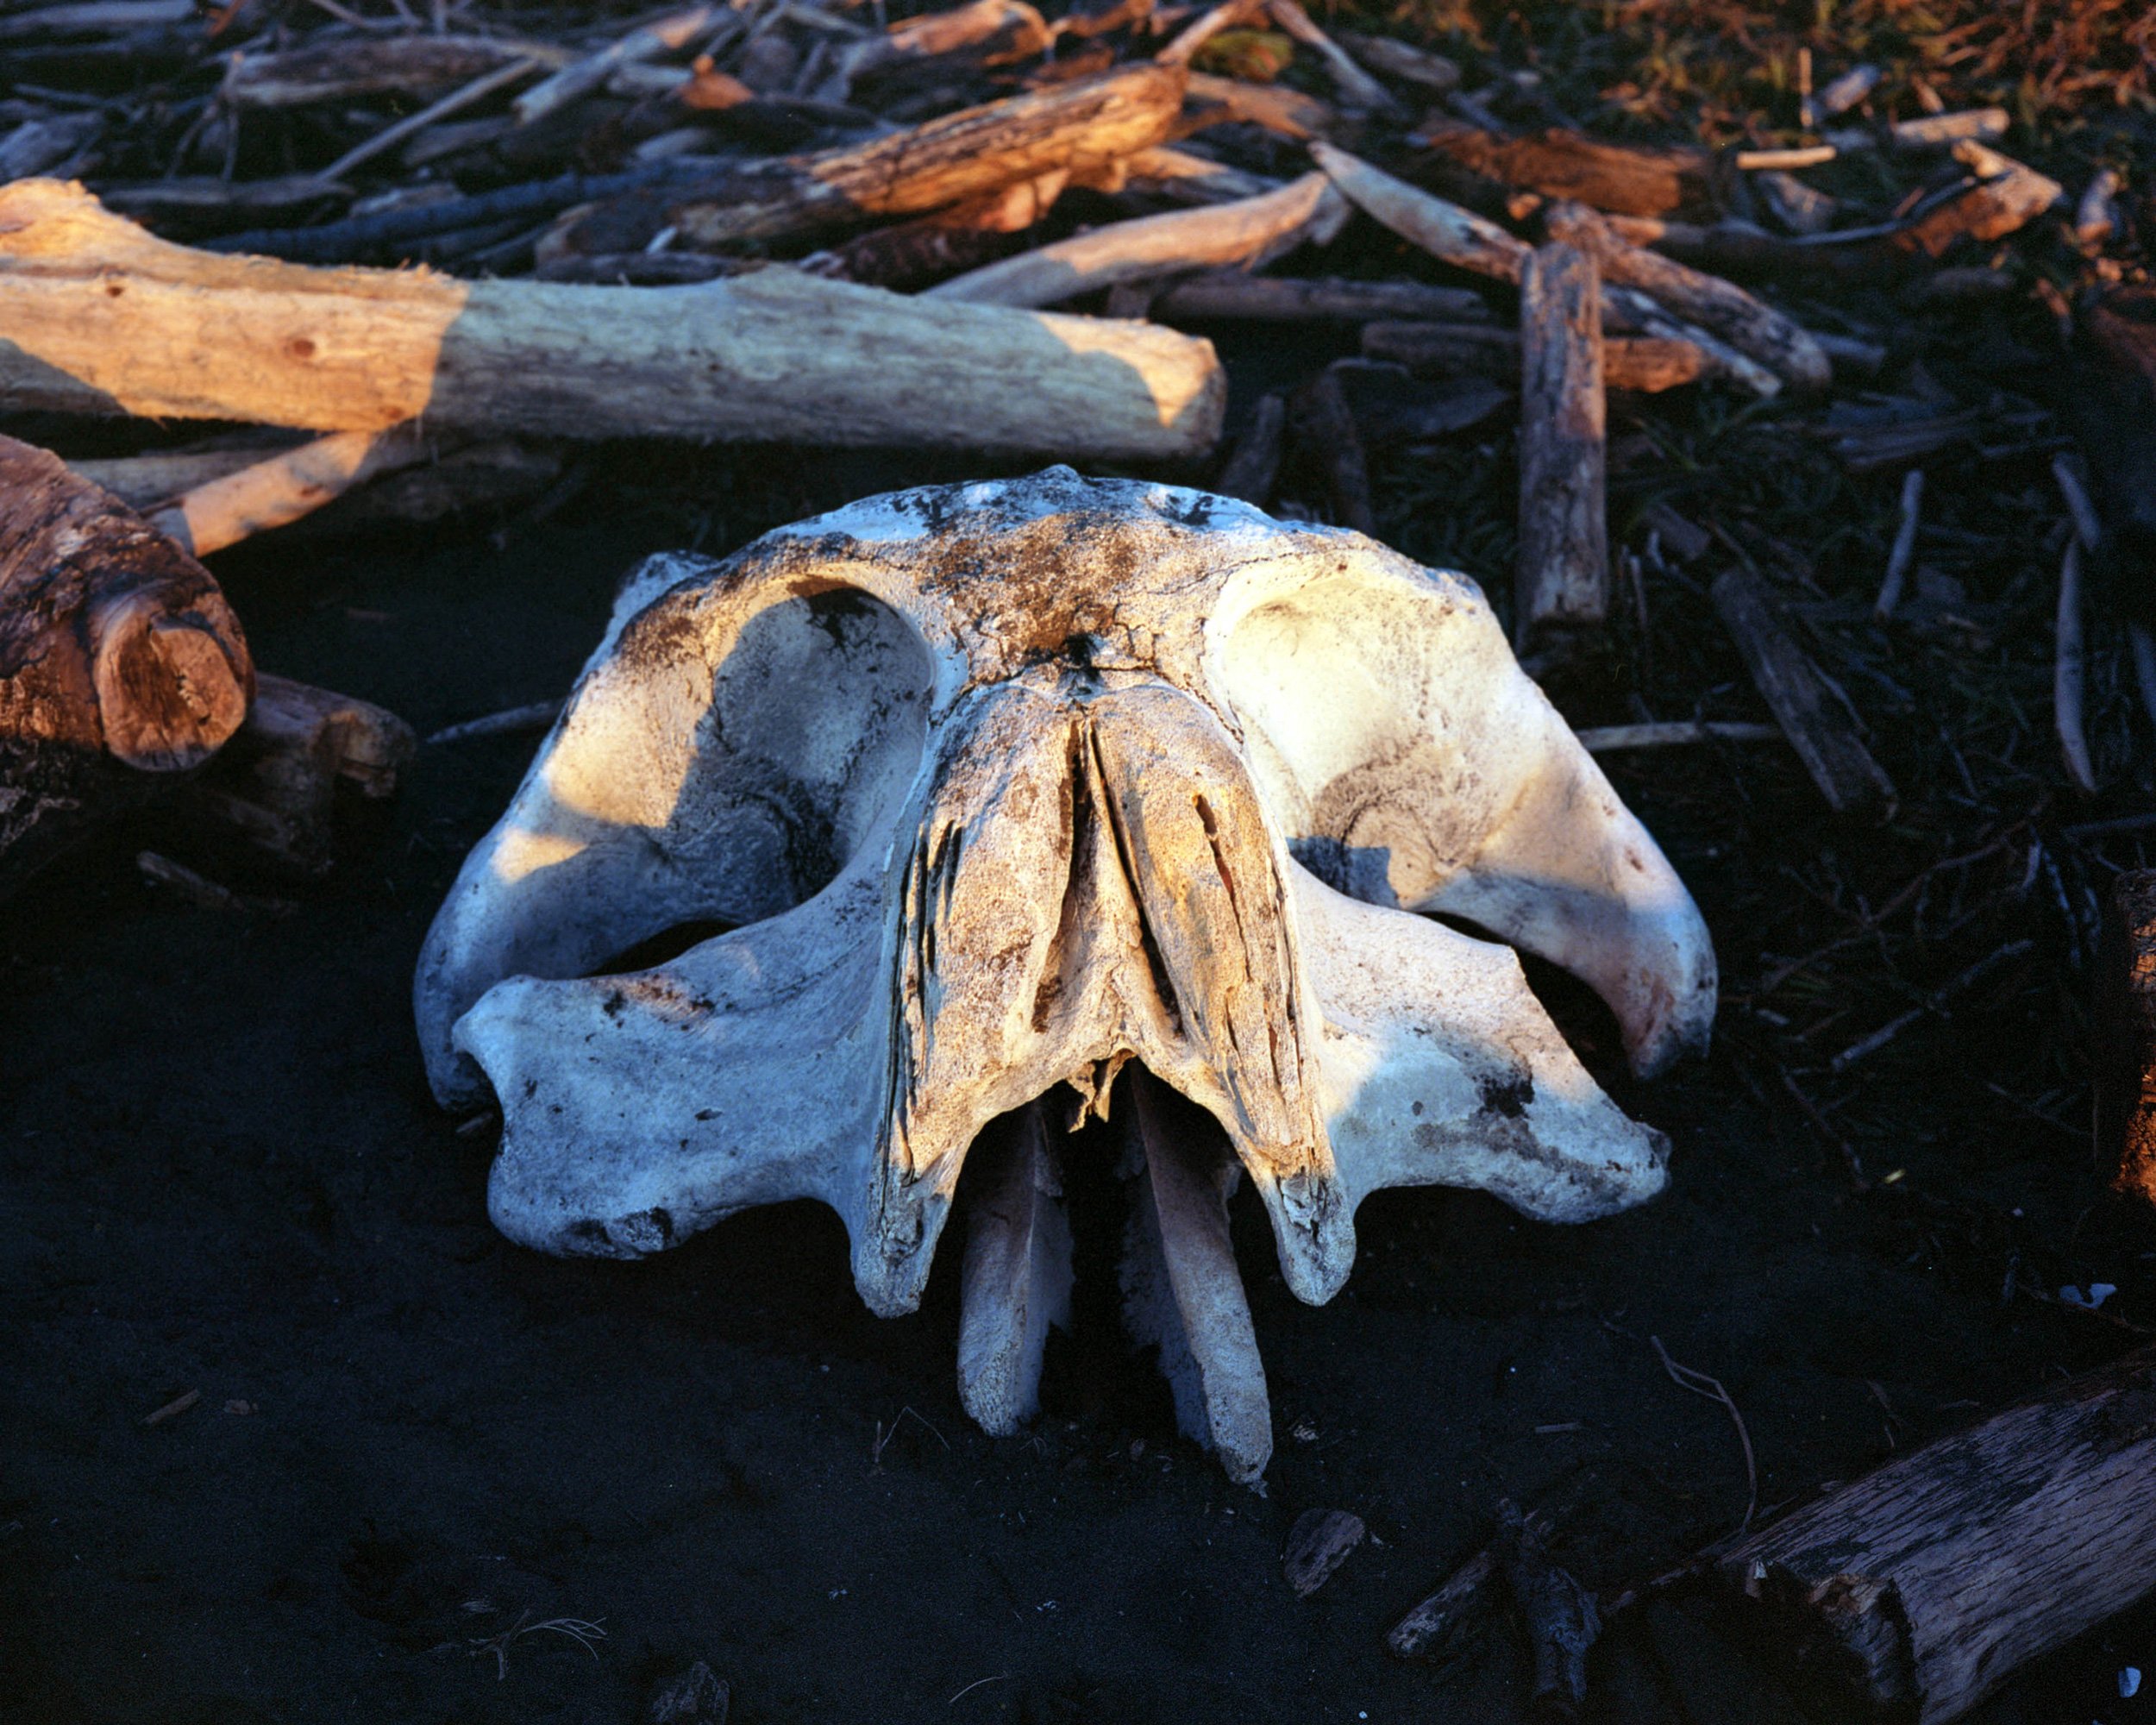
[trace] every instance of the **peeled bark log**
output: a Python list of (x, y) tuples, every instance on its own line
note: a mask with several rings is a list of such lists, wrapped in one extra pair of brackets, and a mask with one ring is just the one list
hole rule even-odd
[(1605, 405), (1599, 278), (1592, 255), (1555, 242), (1533, 253), (1521, 283), (1521, 394), (1520, 512), (1514, 632), (1522, 649), (1544, 645), (1570, 630), (1600, 625), (1608, 612), (1608, 556), (1605, 482)]
[(77, 476), (108, 492), (130, 508), (147, 513), (197, 486), (225, 477), (289, 450), (297, 441), (290, 433), (248, 433), (248, 441), (236, 443), (223, 436), (204, 444), (134, 456), (70, 461), (67, 465)]
[(682, 248), (714, 250), (831, 232), (882, 216), (912, 215), (981, 197), (1053, 172), (1095, 169), (1168, 140), (1181, 111), (1186, 76), (1181, 68), (1144, 65), (962, 110), (860, 144), (767, 162), (746, 163), (699, 185), (633, 192), (582, 217), (567, 230), (569, 245), (583, 253), (636, 250), (669, 226)]
[(1638, 217), (1705, 212), (1713, 207), (1708, 185), (1711, 159), (1705, 150), (1654, 148), (1608, 143), (1557, 127), (1525, 137), (1505, 137), (1463, 122), (1433, 118), (1412, 140), (1461, 169), (1505, 186), (1529, 190), (1553, 198), (1574, 199), (1601, 210)]
[(0, 190), (0, 405), (10, 409), (232, 419), (320, 430), (378, 430), (417, 417), (437, 430), (590, 438), (648, 436), (1029, 450), (1119, 459), (1202, 454), (1218, 436), (1224, 381), (1210, 343), (1155, 328), (995, 308), (935, 305), (779, 268), (679, 292), (447, 279), (423, 270), (326, 269), (200, 253), (163, 242), (105, 213), (80, 189), (34, 180)]
[(2023, 1665), (2156, 1589), (2156, 1350), (2144, 1350), (2046, 1392), (1971, 1429), (1926, 1446), (1783, 1519), (1718, 1559), (1713, 1574), (1735, 1611), (1751, 1621), (1771, 1654), (1831, 1699), (1836, 1717), (1896, 1718), (1936, 1725), (1963, 1715)]
[(116, 499), (72, 474), (56, 456), (11, 439), (0, 438), (0, 885), (10, 887), (99, 824), (161, 794), (162, 781), (199, 766), (240, 727), (253, 687), (254, 670), (241, 627), (207, 570)]

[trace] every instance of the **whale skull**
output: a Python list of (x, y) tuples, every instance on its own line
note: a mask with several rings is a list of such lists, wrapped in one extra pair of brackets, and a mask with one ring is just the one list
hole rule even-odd
[[(1587, 1220), (1651, 1197), (1664, 1182), (1662, 1138), (1624, 1116), (1580, 1064), (1528, 988), (1513, 950), (1433, 920), (1446, 913), (1576, 973), (1606, 1000), (1643, 1075), (1707, 1038), (1716, 986), (1707, 931), (1675, 872), (1513, 656), (1480, 592), (1350, 532), (1272, 519), (1218, 496), (1052, 470), (1020, 480), (899, 492), (776, 531), (724, 561), (663, 555), (643, 565), (507, 812), (467, 861), (424, 944), (415, 999), (432, 1085), (445, 1105), (499, 1101), (504, 1137), (489, 1188), (492, 1220), (512, 1239), (548, 1251), (630, 1258), (657, 1251), (744, 1207), (813, 1196), (844, 1220), (859, 1292), (879, 1314), (913, 1309), (968, 1157), (959, 1382), (967, 1409), (989, 1432), (1010, 1432), (1036, 1409), (1044, 1341), (1071, 1283), (1058, 1166), (1072, 1125), (1114, 1113), (1134, 1196), (1122, 1280), (1131, 1328), (1159, 1348), (1183, 1424), (1243, 1479), (1262, 1471), (1272, 1443), (1262, 1367), (1228, 1239), (1226, 1195), (1247, 1175), (1269, 1216), (1288, 1288), (1322, 1303), (1350, 1273), (1356, 1206), (1379, 1188), (1435, 1183), (1484, 1189), (1537, 1219)], [(649, 969), (593, 975), (640, 944), (719, 928)]]

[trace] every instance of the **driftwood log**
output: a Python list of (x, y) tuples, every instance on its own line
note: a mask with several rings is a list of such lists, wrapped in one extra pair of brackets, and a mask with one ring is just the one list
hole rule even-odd
[[(1603, 318), (1607, 327), (1641, 331), (1655, 338), (1687, 341), (1711, 356), (1715, 372), (1763, 397), (1778, 392), (1784, 373), (1750, 355), (1746, 342), (1766, 342), (1774, 353), (1796, 363), (1808, 387), (1829, 375), (1827, 357), (1804, 333), (1734, 286), (1626, 245), (1596, 213), (1578, 204), (1563, 206), (1571, 218), (1551, 226), (1551, 235), (1595, 251), (1603, 275)], [(1316, 142), (1311, 153), (1348, 199), (1380, 223), (1451, 266), (1517, 285), (1532, 248), (1491, 221), (1383, 172), (1341, 149)], [(1718, 323), (1739, 326), (1745, 340), (1713, 332), (1691, 316), (1690, 306), (1703, 306)]]
[(1037, 307), (1058, 304), (1089, 292), (1183, 270), (1235, 265), (1255, 268), (1309, 240), (1321, 244), (1335, 235), (1351, 211), (1323, 173), (1313, 172), (1262, 197), (1112, 223), (990, 264), (929, 289), (927, 297), (975, 304)]
[[(501, 439), (457, 447), (447, 440), (412, 441), (406, 427), (386, 433), (342, 433), (302, 443), (273, 431), (239, 443), (221, 437), (202, 446), (135, 456), (69, 462), (71, 471), (106, 490), (130, 507), (156, 518), (172, 510), (210, 532), (212, 518), (222, 531), (220, 545), (275, 527), (314, 536), (436, 522), (461, 512), (501, 507), (533, 499), (561, 476), (562, 461), (551, 450)], [(358, 461), (351, 461), (352, 438), (364, 446)], [(377, 449), (401, 459), (369, 461)]]
[[(1361, 342), (1365, 357), (1400, 364), (1414, 372), (1439, 375), (1471, 374), (1516, 385), (1521, 374), (1521, 339), (1519, 330), (1489, 326), (1388, 320), (1365, 324)], [(1712, 354), (1691, 342), (1653, 337), (1605, 336), (1602, 342), (1604, 385), (1608, 389), (1651, 393), (1726, 374)]]
[(1479, 323), (1492, 317), (1487, 304), (1474, 290), (1438, 286), (1414, 282), (1375, 282), (1332, 278), (1256, 277), (1238, 270), (1223, 270), (1181, 279), (1154, 300), (1150, 315), (1161, 322), (1363, 323), (1377, 320)]
[(240, 625), (208, 571), (131, 510), (68, 470), (56, 456), (11, 439), (0, 439), (0, 886), (11, 887), (100, 824), (163, 795), (174, 778), (202, 765), (241, 724), (254, 686), (254, 668)]
[(1710, 589), (1713, 601), (1754, 683), (1818, 788), (1834, 812), (1880, 821), (1890, 817), (1899, 800), (1895, 786), (1858, 737), (1854, 721), (1782, 619), (1772, 593), (1762, 579), (1745, 569), (1727, 569)]
[(1702, 328), (1770, 369), (1800, 392), (1821, 393), (1832, 384), (1831, 361), (1808, 332), (1735, 285), (1666, 257), (1629, 245), (1595, 212), (1576, 202), (1554, 204), (1546, 218), (1550, 235), (1593, 252), (1605, 278), (1648, 294), (1669, 311)]
[(1506, 137), (1464, 122), (1434, 118), (1415, 134), (1412, 141), (1436, 154), (1444, 162), (1482, 179), (1556, 198), (1570, 198), (1605, 211), (1642, 217), (1711, 210), (1709, 152), (1696, 148), (1653, 148), (1605, 142), (1557, 127), (1526, 136)]
[(460, 281), (422, 270), (328, 269), (203, 253), (163, 242), (104, 211), (80, 188), (31, 180), (0, 191), (0, 408), (228, 419), (322, 430), (379, 430), (418, 417), (437, 430), (598, 437), (648, 436), (1042, 450), (1077, 457), (1156, 458), (1204, 453), (1217, 438), (1225, 383), (1210, 343), (1162, 329), (995, 307), (930, 304), (784, 268), (667, 292), (518, 281)]
[(570, 248), (583, 253), (638, 250), (670, 228), (680, 248), (715, 250), (827, 233), (882, 216), (913, 215), (980, 197), (1050, 172), (1100, 168), (1166, 141), (1177, 126), (1187, 78), (1181, 67), (1143, 65), (965, 110), (864, 143), (730, 168), (699, 185), (633, 191), (573, 222), (565, 234)]
[(416, 746), (414, 733), (403, 718), (373, 704), (266, 674), (259, 677), (256, 697), (245, 722), (199, 779), (188, 787), (184, 812), (211, 838), (237, 837), (254, 855), (293, 874), (318, 877), (331, 868), (339, 800), (347, 792), (370, 802), (391, 797)]
[(1519, 528), (1514, 607), (1516, 640), (1522, 649), (1545, 646), (1569, 631), (1600, 624), (1608, 612), (1608, 551), (1605, 493), (1606, 417), (1599, 277), (1594, 256), (1558, 241), (1536, 249), (1522, 277)]
[(1965, 1713), (2015, 1670), (2156, 1589), (2156, 1350), (2143, 1350), (1897, 1459), (1758, 1533), (1716, 1560), (1714, 1579), (1772, 1659), (1830, 1700), (1836, 1718), (1895, 1718), (1935, 1725)]

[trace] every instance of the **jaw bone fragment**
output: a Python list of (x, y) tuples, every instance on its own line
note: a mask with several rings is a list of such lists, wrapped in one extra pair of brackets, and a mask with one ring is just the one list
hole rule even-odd
[[(1283, 523), (1206, 493), (1049, 471), (1023, 480), (897, 493), (777, 531), (724, 561), (656, 557), (631, 579), (582, 681), (505, 817), (468, 858), (423, 947), (414, 995), (432, 1087), (446, 1104), (498, 1098), (505, 1122), (489, 1210), (512, 1239), (554, 1252), (640, 1257), (749, 1206), (810, 1195), (844, 1219), (861, 1295), (881, 1314), (912, 1309), (971, 1151), (960, 1350), (962, 1398), (987, 1430), (1011, 1431), (1035, 1409), (1045, 1329), (1064, 1315), (1071, 1275), (1050, 1093), (1103, 1119), (1116, 1089), (1134, 1191), (1125, 1303), (1132, 1329), (1160, 1348), (1184, 1419), (1238, 1477), (1256, 1477), (1270, 1451), (1263, 1374), (1227, 1239), (1225, 1193), (1247, 1176), (1270, 1221), (1288, 1286), (1320, 1303), (1347, 1277), (1360, 1199), (1388, 1185), (1473, 1185), (1547, 1220), (1588, 1220), (1658, 1191), (1665, 1148), (1596, 1087), (1530, 993), (1513, 951), (1414, 913), (1452, 913), (1580, 975), (1608, 1001), (1643, 1075), (1707, 1038), (1716, 985), (1707, 931), (1671, 868), (1517, 662), (1479, 592), (1349, 532)], [(713, 922), (730, 929), (645, 970), (593, 975), (637, 944)]]

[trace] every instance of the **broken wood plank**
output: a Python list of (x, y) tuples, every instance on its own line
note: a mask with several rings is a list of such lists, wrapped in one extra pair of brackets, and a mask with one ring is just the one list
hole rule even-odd
[(1854, 721), (1827, 688), (1824, 680), (1781, 619), (1773, 597), (1760, 576), (1733, 568), (1717, 578), (1711, 590), (1713, 602), (1758, 690), (1827, 804), (1837, 813), (1879, 822), (1892, 816), (1899, 794), (1858, 735)]
[(1439, 1660), (1456, 1652), (1470, 1630), (1495, 1611), (1492, 1584), (1500, 1571), (1496, 1552), (1486, 1546), (1461, 1565), (1439, 1588), (1406, 1613), (1386, 1636), (1387, 1649), (1401, 1659)]
[(686, 47), (701, 33), (706, 33), (719, 15), (718, 7), (701, 3), (642, 25), (598, 50), (562, 65), (552, 75), (517, 98), (511, 109), (518, 125), (530, 125), (603, 84), (619, 67), (657, 59)]
[(1100, 227), (1035, 248), (941, 283), (924, 297), (1005, 306), (1047, 306), (1121, 283), (1188, 269), (1237, 265), (1255, 268), (1308, 241), (1324, 244), (1346, 219), (1350, 208), (1324, 174), (1313, 172), (1261, 198), (1172, 212)]
[(1347, 1511), (1314, 1509), (1302, 1512), (1291, 1528), (1283, 1557), (1283, 1574), (1298, 1598), (1307, 1598), (1324, 1584), (1366, 1536), (1366, 1526), (1361, 1518)]
[[(858, 233), (804, 260), (802, 267), (828, 277), (908, 292), (984, 267), (1011, 248), (1009, 236), (1035, 227), (1052, 209), (1069, 180), (1069, 173), (1060, 171), (903, 222)], [(704, 255), (660, 254), (656, 257)]]
[(1592, 254), (1556, 241), (1532, 252), (1522, 276), (1519, 526), (1514, 598), (1514, 637), (1521, 651), (1547, 648), (1573, 631), (1601, 624), (1608, 611), (1608, 553), (1605, 488), (1606, 423), (1599, 274)]
[(1412, 85), (1431, 95), (1442, 97), (1459, 88), (1462, 74), (1457, 63), (1442, 55), (1418, 48), (1391, 37), (1335, 29), (1334, 37), (1368, 69), (1382, 77)]
[(1344, 105), (1368, 113), (1398, 114), (1399, 104), (1390, 93), (1308, 16), (1298, 0), (1266, 0), (1266, 10), (1282, 31), (1315, 53), (1323, 63)]
[(1966, 1431), (1932, 1442), (1783, 1519), (1715, 1560), (1712, 1577), (1732, 1612), (1757, 1631), (1757, 1646), (1846, 1716), (1894, 1717), (1934, 1725), (1961, 1716), (2021, 1667), (2156, 1589), (2156, 1350), (2144, 1350), (2053, 1388)]
[(1526, 1632), (1532, 1663), (1531, 1706), (1539, 1712), (1570, 1718), (1587, 1698), (1587, 1657), (1600, 1633), (1601, 1622), (1594, 1594), (1551, 1559), (1539, 1530), (1509, 1502), (1501, 1503), (1495, 1548)]
[(834, 444), (1003, 448), (1119, 457), (1202, 454), (1217, 438), (1224, 384), (1210, 343), (1154, 327), (922, 301), (776, 268), (675, 293), (511, 280), (459, 281), (422, 270), (326, 269), (201, 253), (166, 243), (105, 212), (81, 189), (34, 180), (0, 189), (0, 402), (9, 409), (231, 419), (319, 430), (378, 430), (417, 417), (442, 430), (591, 438), (649, 436)]

